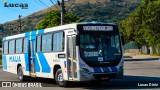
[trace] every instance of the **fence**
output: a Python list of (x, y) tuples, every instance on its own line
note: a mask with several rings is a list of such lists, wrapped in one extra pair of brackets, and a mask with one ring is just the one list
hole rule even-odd
[(137, 43), (136, 43), (132, 41), (128, 43), (123, 46), (124, 48), (125, 53), (130, 53), (136, 55), (134, 54), (139, 54), (140, 50)]

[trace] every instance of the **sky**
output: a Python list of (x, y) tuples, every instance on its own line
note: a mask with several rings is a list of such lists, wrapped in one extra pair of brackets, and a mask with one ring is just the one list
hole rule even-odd
[[(7, 5), (10, 4), (17, 4), (15, 3), (20, 4), (24, 3), (23, 4), (27, 3), (28, 5), (28, 9), (23, 9), (20, 7), (4, 7), (4, 2), (5, 0), (0, 0), (0, 24), (2, 24), (6, 22), (12, 21), (13, 20), (17, 20), (19, 15), (23, 15), (22, 16), (23, 19), (24, 17), (29, 15), (40, 10), (47, 8), (53, 5), (50, 0), (39, 0), (41, 1), (37, 0), (6, 0), (7, 4)], [(55, 3), (56, 3), (57, 0), (51, 0)]]

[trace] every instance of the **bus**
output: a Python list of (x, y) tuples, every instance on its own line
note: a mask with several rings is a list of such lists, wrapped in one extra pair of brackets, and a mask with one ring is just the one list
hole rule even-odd
[(123, 61), (122, 42), (121, 37), (118, 29), (118, 25), (112, 23), (94, 22), (81, 22), (83, 23), (78, 23), (63, 25), (45, 29), (37, 30), (32, 31), (20, 34), (9, 36), (3, 38), (3, 53), (2, 57), (3, 63), (3, 70), (10, 73), (17, 74), (19, 80), (24, 81), (32, 77), (38, 77), (54, 79), (57, 85), (62, 87), (66, 86), (69, 81), (101, 81), (113, 79), (118, 78), (123, 78), (123, 67), (124, 59)]

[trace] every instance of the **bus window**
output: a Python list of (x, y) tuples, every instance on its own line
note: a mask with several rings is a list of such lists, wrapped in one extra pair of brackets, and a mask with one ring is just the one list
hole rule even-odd
[(3, 45), (3, 49), (4, 47), (3, 52), (4, 54), (8, 54), (8, 41), (5, 41)]
[(10, 42), (9, 40), (9, 54), (14, 54), (15, 52), (15, 40), (11, 40)]
[(37, 48), (37, 52), (41, 52), (41, 36), (37, 36), (37, 45), (36, 43), (37, 47), (35, 48)]
[(23, 52), (26, 53), (27, 53), (28, 49), (28, 38), (26, 38), (28, 37), (24, 38), (23, 43)]
[(17, 39), (16, 42), (16, 53), (22, 53), (22, 39)]
[(80, 35), (80, 49), (81, 57), (86, 60), (89, 61), (101, 61), (99, 62), (106, 61), (112, 61), (117, 60), (121, 57), (120, 44), (119, 34), (115, 33), (107, 34), (108, 33), (104, 34), (98, 34), (92, 33), (94, 34), (84, 34)]
[(57, 51), (63, 51), (64, 49), (64, 41), (63, 32), (56, 32), (58, 33), (54, 33), (53, 36), (53, 51), (59, 52)]
[(46, 34), (42, 36), (42, 52), (51, 52), (52, 50), (52, 34), (50, 33), (48, 34)]

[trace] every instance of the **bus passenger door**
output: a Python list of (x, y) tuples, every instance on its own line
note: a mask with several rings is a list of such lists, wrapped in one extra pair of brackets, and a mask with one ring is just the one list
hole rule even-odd
[(73, 36), (68, 36), (67, 39), (68, 40), (67, 45), (67, 62), (68, 76), (70, 80), (74, 80), (77, 79), (77, 67), (76, 52), (76, 35), (71, 35)]
[(30, 74), (31, 76), (35, 75), (35, 40), (34, 40), (30, 41), (30, 42), (29, 46), (30, 44), (29, 48), (30, 46), (29, 53), (29, 62), (30, 66), (29, 64), (30, 68)]

